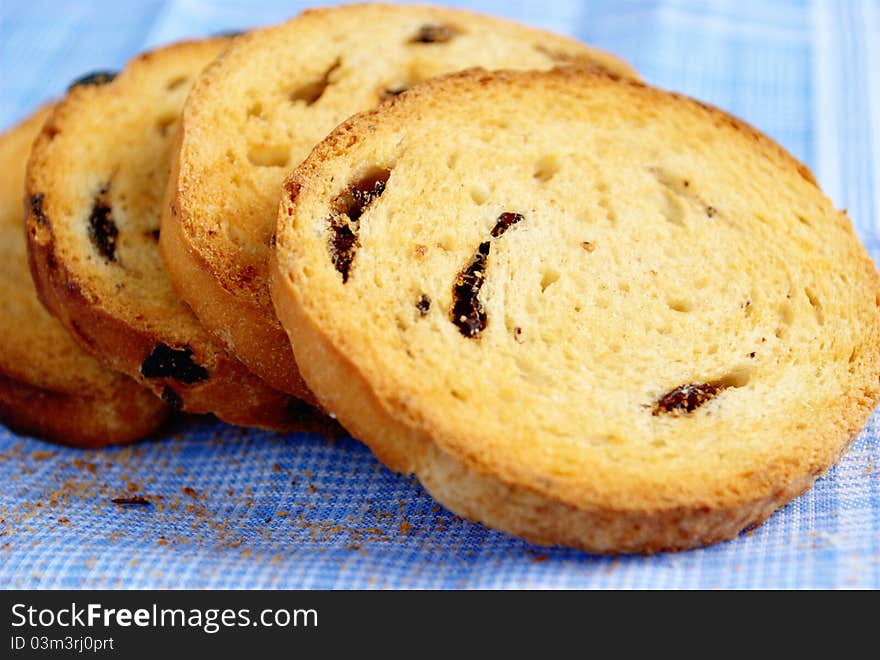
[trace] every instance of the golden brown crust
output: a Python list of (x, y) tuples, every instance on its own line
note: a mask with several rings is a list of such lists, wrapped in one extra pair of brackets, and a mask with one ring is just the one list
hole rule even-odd
[[(30, 262), (40, 299), (49, 311), (60, 320), (82, 348), (112, 369), (131, 374), (140, 374), (142, 365), (161, 340), (155, 335), (139, 329), (89, 304), (73, 276), (67, 272), (54, 252), (54, 241), (44, 239), (31, 241)], [(238, 425), (289, 430), (301, 430), (296, 416), (291, 419), (287, 411), (293, 400), (288, 396), (271, 388), (225, 352), (218, 352), (210, 362), (202, 354), (193, 353), (195, 361), (209, 369), (211, 377), (201, 382), (189, 385), (170, 378), (146, 378), (141, 375), (140, 380), (173, 407), (180, 408), (193, 413), (213, 413), (225, 421)], [(180, 405), (169, 392), (169, 388), (180, 398)]]
[(166, 417), (167, 409), (152, 393), (131, 381), (116, 391), (103, 393), (100, 399), (68, 392), (55, 392), (12, 379), (0, 374), (0, 422), (20, 433), (30, 434), (65, 445), (83, 448), (93, 448), (136, 441), (156, 431)]
[(23, 183), (25, 168), (31, 144), (53, 108), (46, 106), (0, 137), (0, 164), (4, 174), (0, 188), (0, 328), (3, 340), (0, 344), (0, 421), (17, 430), (73, 446), (96, 447), (135, 440), (156, 430), (167, 416), (168, 410), (153, 394), (125, 376), (105, 369), (79, 349), (58, 321), (50, 316), (38, 301), (28, 268), (24, 237)]
[(228, 38), (176, 44), (135, 58), (115, 80), (105, 85), (74, 88), (55, 110), (35, 144), (28, 170), (27, 195), (32, 201), (27, 225), (30, 264), (41, 298), (83, 348), (102, 363), (137, 379), (174, 407), (197, 413), (212, 413), (234, 424), (289, 430), (301, 429), (297, 403), (251, 373), (202, 328), (187, 306), (175, 296), (156, 243), (163, 186), (167, 178), (173, 129), (189, 86), (204, 65), (228, 45)]
[[(540, 543), (578, 546), (591, 552), (654, 552), (681, 549), (733, 537), (806, 489), (837, 460), (868, 419), (880, 395), (880, 277), (845, 216), (833, 210), (804, 166), (768, 138), (719, 110), (655, 89), (572, 72), (487, 74), (476, 70), (429, 82), (381, 108), (349, 119), (314, 150), (288, 180), (278, 218), (276, 248), (270, 266), (274, 306), (297, 349), (300, 369), (325, 408), (394, 470), (415, 473), (431, 493), (454, 511)], [(424, 147), (420, 123), (429, 126), (439, 116), (449, 132), (467, 143), (469, 127), (504, 111), (504, 99), (528, 94), (558, 108), (606, 104), (607, 113), (577, 117), (619, 136), (616, 121), (631, 121), (635, 133), (645, 120), (657, 122), (664, 140), (686, 125), (700, 136), (700, 142), (678, 144), (696, 154), (707, 143), (724, 150), (717, 162), (693, 155), (699, 166), (679, 165), (691, 180), (668, 180), (648, 159), (667, 163), (675, 161), (640, 137), (647, 168), (637, 173), (634, 168), (622, 185), (628, 185), (636, 173), (661, 191), (681, 185), (680, 196), (710, 194), (727, 205), (705, 207), (705, 215), (680, 217), (660, 205), (660, 235), (647, 234), (631, 254), (650, 261), (650, 246), (675, 231), (676, 222), (712, 243), (708, 230), (733, 236), (744, 223), (759, 239), (743, 235), (750, 254), (737, 268), (763, 268), (751, 276), (766, 289), (776, 286), (769, 278), (787, 270), (792, 280), (780, 303), (770, 300), (752, 311), (733, 297), (739, 277), (724, 275), (728, 293), (709, 300), (697, 299), (710, 307), (729, 300), (748, 322), (732, 321), (735, 333), (754, 322), (757, 351), (750, 346), (733, 347), (731, 359), (743, 359), (752, 380), (739, 382), (735, 371), (719, 386), (728, 389), (704, 410), (680, 416), (652, 415), (649, 396), (660, 396), (678, 376), (722, 358), (728, 349), (697, 353), (677, 367), (674, 353), (663, 359), (663, 332), (651, 340), (615, 401), (599, 392), (560, 392), (559, 411), (536, 409), (527, 402), (540, 399), (547, 392), (505, 388), (506, 364), (492, 351), (519, 350), (520, 364), (528, 366), (530, 354), (514, 343), (501, 344), (497, 328), (479, 340), (489, 349), (459, 338), (441, 322), (434, 334), (420, 335), (399, 318), (386, 324), (381, 303), (366, 293), (386, 279), (392, 309), (406, 262), (392, 275), (373, 265), (374, 253), (353, 272), (348, 285), (328, 262), (326, 239), (317, 238), (316, 228), (326, 223), (327, 205), (358, 163), (393, 162), (392, 177), (368, 224), (370, 236), (383, 236), (375, 224), (391, 214), (389, 206), (420, 192), (393, 187), (397, 169), (408, 182), (416, 162), (440, 162), (446, 157), (440, 146)], [(705, 181), (699, 168), (735, 177), (728, 159), (739, 159), (752, 210), (728, 192), (739, 188)], [(463, 211), (441, 195), (431, 202), (433, 226), (419, 229), (430, 237), (434, 227), (459, 220)], [(634, 327), (655, 312), (648, 298), (604, 341), (642, 332)], [(598, 242), (592, 260), (629, 222), (620, 195), (608, 203), (618, 214), (610, 221), (605, 242)], [(678, 352), (708, 327), (722, 345), (725, 337), (715, 314), (705, 317), (714, 326), (686, 325), (691, 330), (674, 341)], [(541, 213), (545, 203), (517, 189), (497, 203), (502, 210), (519, 198), (519, 207)], [(607, 367), (602, 348), (578, 356), (590, 367), (577, 371), (580, 381)], [(421, 364), (417, 373), (402, 365), (408, 357), (394, 348), (398, 330)], [(637, 214), (636, 231), (650, 231), (651, 200)], [(791, 205), (783, 216), (768, 219), (776, 194)], [(673, 271), (686, 257), (680, 251), (662, 257), (662, 267)], [(476, 150), (467, 153), (479, 174), (494, 182)], [(534, 119), (528, 135), (539, 142), (545, 119)], [(433, 272), (416, 279), (422, 283), (455, 278)], [(674, 300), (664, 315), (687, 320)], [(797, 276), (814, 277), (803, 293), (796, 291)], [(611, 358), (612, 372), (632, 360), (628, 355)], [(439, 310), (447, 304), (443, 290), (430, 295)], [(421, 343), (446, 333), (442, 349)], [(526, 243), (535, 253), (543, 238), (535, 233)], [(492, 145), (502, 144), (506, 127), (494, 133)], [(601, 307), (592, 313), (589, 323), (602, 324)], [(369, 308), (369, 325), (358, 306), (362, 298)], [(577, 175), (589, 179), (596, 171), (577, 167)], [(574, 326), (567, 326), (565, 342), (576, 340)], [(530, 387), (516, 375), (509, 376), (515, 387)], [(575, 387), (560, 369), (553, 378)], [(488, 280), (485, 286), (498, 295), (499, 281)], [(770, 196), (762, 186), (787, 185)], [(560, 205), (571, 199), (555, 187)], [(720, 217), (708, 226), (689, 223)], [(451, 204), (455, 221), (442, 213)], [(358, 250), (380, 249), (365, 242)]]
[[(261, 308), (256, 302), (237, 297), (225, 290), (211, 274), (211, 270), (189, 243), (180, 223), (176, 221), (176, 202), (166, 200), (162, 208), (160, 247), (163, 259), (177, 294), (186, 299), (198, 318), (205, 321), (223, 339), (226, 346), (237, 345), (243, 347), (239, 354), (251, 357), (246, 362), (252, 371), (259, 374), (271, 386), (283, 392), (290, 393), (314, 406), (319, 404), (300, 376), (291, 352), (289, 341), (273, 316), (268, 324)], [(185, 127), (181, 126), (176, 139), (169, 182), (177, 181), (180, 164), (179, 146)], [(173, 194), (169, 183), (168, 195)]]
[[(250, 369), (279, 389), (308, 399), (287, 338), (274, 315), (268, 289), (266, 258), (280, 184), (286, 169), (303, 159), (317, 140), (347, 116), (431, 75), (478, 64), (494, 67), (547, 68), (557, 65), (598, 68), (623, 76), (638, 77), (634, 70), (616, 57), (561, 36), (465, 10), (416, 5), (398, 6), (379, 3), (309, 10), (285, 24), (245, 35), (204, 73), (187, 103), (181, 122), (181, 138), (168, 188), (173, 188), (171, 208), (164, 209), (161, 245), (177, 290), (199, 317)], [(308, 89), (315, 76), (336, 87), (319, 99), (297, 100), (297, 89)], [(413, 43), (425, 27), (442, 28), (423, 37), (437, 43)]]

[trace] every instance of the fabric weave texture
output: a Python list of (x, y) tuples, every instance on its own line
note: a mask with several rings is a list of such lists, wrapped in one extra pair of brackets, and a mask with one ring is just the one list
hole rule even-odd
[[(538, 547), (461, 519), (436, 504), (414, 479), (389, 473), (356, 441), (235, 429), (208, 418), (183, 420), (153, 439), (126, 448), (85, 451), (66, 449), (0, 429), (0, 588), (880, 588), (880, 417), (877, 413), (840, 463), (807, 492), (752, 531), (712, 548), (648, 557), (597, 557), (567, 549)], [(781, 0), (777, 1), (613, 0), (508, 3), (486, 0), (479, 2), (447, 2), (505, 16), (570, 35), (621, 55), (652, 84), (692, 95), (730, 111), (769, 134), (809, 166), (826, 193), (849, 214), (875, 261), (880, 255), (880, 3), (870, 0)], [(0, 128), (8, 128), (40, 103), (62, 95), (68, 83), (88, 71), (118, 68), (139, 51), (179, 39), (273, 23), (293, 16), (308, 4), (288, 1), (168, 0), (65, 2), (46, 0), (0, 2)], [(150, 505), (119, 505), (111, 499), (144, 496)]]

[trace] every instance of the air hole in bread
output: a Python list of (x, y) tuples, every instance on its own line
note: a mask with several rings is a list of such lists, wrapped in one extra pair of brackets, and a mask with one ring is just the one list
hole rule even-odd
[(416, 304), (416, 308), (421, 316), (426, 316), (430, 310), (431, 305), (431, 301), (430, 297), (426, 294), (421, 294)]
[(156, 121), (156, 126), (161, 136), (168, 134), (170, 128), (177, 122), (180, 113), (166, 113), (159, 116)]
[(543, 273), (540, 285), (541, 287), (541, 292), (544, 293), (548, 288), (559, 280), (560, 274), (557, 270), (553, 269), (547, 269)]
[(263, 106), (260, 101), (256, 101), (248, 107), (246, 112), (248, 118), (253, 118), (264, 119), (263, 110)]
[(812, 227), (812, 224), (807, 218), (800, 214), (796, 215), (798, 221), (802, 224), (808, 227)]
[(471, 198), (475, 204), (480, 205), (484, 204), (488, 199), (491, 193), (490, 188), (484, 183), (474, 184), (470, 189), (470, 194)]
[(343, 283), (347, 283), (352, 262), (359, 246), (358, 235), (360, 219), (369, 208), (384, 192), (391, 173), (391, 169), (371, 166), (362, 170), (332, 202), (329, 222), (328, 251), (333, 265), (342, 276)]
[(677, 195), (684, 196), (690, 194), (687, 189), (690, 188), (690, 180), (677, 175), (662, 167), (654, 166), (647, 169), (662, 186)]
[(685, 209), (678, 197), (669, 190), (665, 190), (663, 194), (664, 198), (664, 203), (661, 208), (661, 212), (665, 220), (673, 224), (680, 226), (685, 226)]
[(687, 300), (679, 298), (672, 298), (667, 301), (668, 307), (672, 310), (681, 313), (690, 313), (693, 309), (693, 304)]
[(459, 154), (456, 152), (452, 152), (447, 158), (446, 165), (449, 170), (455, 169), (459, 159)]
[(116, 262), (116, 245), (118, 237), (118, 228), (112, 216), (112, 210), (107, 195), (107, 188), (105, 185), (95, 198), (89, 218), (88, 234), (93, 245), (100, 255), (106, 260), (112, 262)]
[(166, 89), (169, 91), (172, 91), (177, 88), (184, 84), (189, 80), (189, 76), (178, 76), (169, 81), (166, 85)]
[(549, 154), (542, 157), (536, 162), (533, 173), (534, 179), (541, 183), (546, 183), (561, 169), (561, 161), (559, 157), (553, 154)]
[(458, 29), (448, 24), (426, 24), (421, 26), (415, 34), (409, 39), (409, 43), (416, 44), (429, 44), (446, 43), (450, 41), (460, 33)]
[(821, 326), (824, 325), (824, 315), (822, 303), (811, 288), (805, 287), (804, 292), (808, 300), (814, 311), (817, 323)]
[(334, 81), (333, 76), (339, 69), (341, 65), (341, 61), (338, 57), (323, 74), (320, 78), (306, 83), (300, 86), (291, 92), (289, 97), (292, 102), (301, 102), (306, 105), (310, 106), (317, 102), (324, 94), (326, 90)]
[(290, 145), (255, 144), (250, 145), (246, 156), (252, 165), (264, 167), (284, 167), (288, 165), (290, 157)]

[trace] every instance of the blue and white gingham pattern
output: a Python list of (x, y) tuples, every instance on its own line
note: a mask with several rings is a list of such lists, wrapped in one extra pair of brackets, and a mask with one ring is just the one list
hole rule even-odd
[[(416, 481), (387, 472), (358, 442), (237, 430), (209, 420), (188, 420), (159, 439), (130, 448), (85, 452), (60, 448), (0, 430), (0, 587), (299, 587), (303, 588), (436, 587), (617, 587), (628, 588), (855, 587), (880, 588), (880, 417), (876, 416), (842, 461), (812, 489), (751, 533), (708, 549), (650, 557), (599, 558), (564, 549), (543, 549), (464, 521), (436, 506)], [(519, 19), (575, 36), (623, 55), (652, 83), (689, 94), (731, 110), (771, 135), (812, 168), (825, 190), (850, 216), (875, 259), (880, 255), (880, 6), (871, 0), (698, 2), (694, 0), (575, 1), (510, 3), (487, 1), (461, 4)], [(0, 6), (0, 124), (5, 129), (42, 101), (60, 95), (68, 82), (89, 70), (118, 67), (137, 51), (182, 37), (275, 22), (298, 12), (304, 3), (167, 0), (78, 2), (5, 0)], [(132, 491), (150, 495), (154, 506), (121, 508), (108, 501), (127, 493), (130, 482)]]

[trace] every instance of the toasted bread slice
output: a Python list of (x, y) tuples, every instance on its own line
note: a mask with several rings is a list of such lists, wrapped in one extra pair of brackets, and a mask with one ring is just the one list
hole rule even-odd
[(0, 421), (16, 430), (73, 446), (96, 447), (135, 440), (156, 430), (167, 416), (168, 408), (149, 391), (127, 377), (104, 368), (80, 349), (63, 328), (40, 304), (29, 272), (25, 242), (24, 179), (30, 147), (53, 108), (45, 106), (0, 137), (0, 168), (4, 173), (0, 183), (0, 337)]
[(274, 314), (268, 290), (266, 260), (283, 178), (332, 128), (352, 114), (369, 108), (430, 76), (475, 66), (490, 68), (547, 69), (560, 63), (601, 69), (629, 77), (636, 73), (619, 59), (568, 38), (467, 11), (432, 7), (371, 4), (311, 10), (285, 24), (245, 35), (199, 78), (184, 110), (180, 140), (169, 185), (174, 204), (164, 210), (160, 243), (173, 282), (200, 319), (254, 372), (279, 389), (306, 398), (310, 396), (295, 368), (290, 346)]
[(279, 212), (271, 273), (273, 298), (305, 379), (328, 411), (394, 470), (415, 473), (432, 495), (455, 512), (542, 544), (565, 544), (604, 554), (688, 548), (730, 538), (804, 491), (838, 458), (866, 422), (880, 396), (880, 277), (844, 213), (836, 210), (804, 166), (766, 136), (716, 108), (639, 84), (571, 71), (492, 74), (474, 71), (423, 84), (379, 109), (357, 116), (333, 132), (288, 179)]
[(210, 412), (227, 421), (244, 425), (277, 428), (297, 428), (302, 405), (253, 375), (201, 326), (189, 307), (177, 297), (163, 265), (158, 246), (160, 206), (169, 171), (172, 142), (180, 111), (192, 82), (204, 66), (231, 42), (225, 37), (173, 45), (135, 58), (115, 79), (109, 76), (72, 87), (66, 99), (60, 102), (35, 143), (27, 176), (29, 248), (34, 278), (44, 304), (57, 316), (85, 350), (107, 367), (127, 374), (154, 390), (170, 405), (194, 413)]

